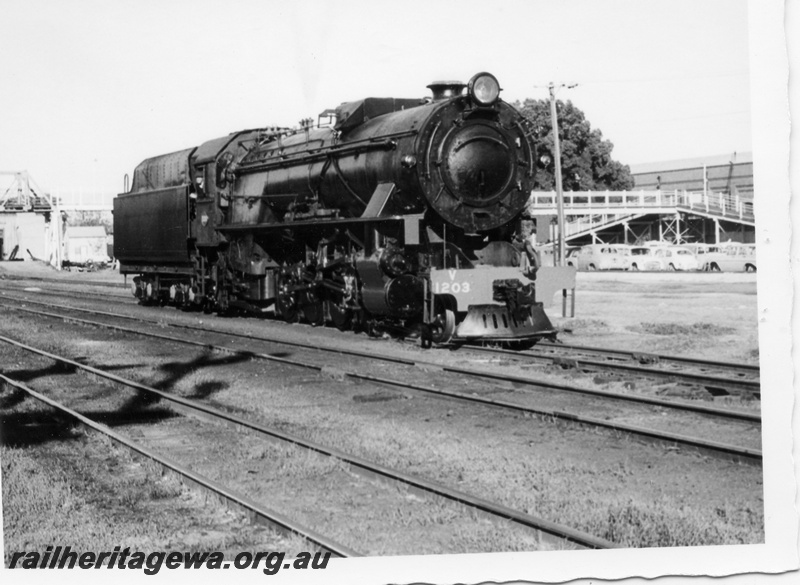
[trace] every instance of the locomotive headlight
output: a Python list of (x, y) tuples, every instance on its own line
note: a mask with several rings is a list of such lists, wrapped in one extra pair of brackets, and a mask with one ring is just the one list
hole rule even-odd
[(481, 72), (472, 77), (468, 84), (468, 93), (472, 100), (481, 106), (490, 106), (498, 99), (500, 90), (499, 84), (496, 78), (492, 75), (485, 72)]

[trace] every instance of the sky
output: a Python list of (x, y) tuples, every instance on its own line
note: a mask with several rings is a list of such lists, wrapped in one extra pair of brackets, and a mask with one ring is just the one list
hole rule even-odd
[(0, 38), (0, 171), (27, 170), (40, 188), (53, 194), (100, 192), (110, 197), (123, 190), (123, 177), (145, 158), (190, 147), (237, 130), (272, 125), (292, 126), (340, 103), (367, 97), (424, 97), (432, 80), (466, 80), (479, 71), (490, 71), (500, 80), (505, 101), (547, 98), (549, 82), (578, 86), (559, 90), (558, 99), (571, 100), (614, 146), (613, 156), (625, 165), (751, 151), (747, 0), (496, 0), (490, 3), (471, 0), (346, 0), (337, 2), (317, 0), (136, 0), (96, 1), (0, 0), (3, 28)]

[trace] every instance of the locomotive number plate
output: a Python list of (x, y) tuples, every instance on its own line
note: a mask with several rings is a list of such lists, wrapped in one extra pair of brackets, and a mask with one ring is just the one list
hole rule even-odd
[(479, 266), (474, 268), (448, 269), (432, 269), (430, 273), (432, 290), (434, 294), (449, 295), (455, 299), (458, 311), (466, 311), (470, 305), (484, 305), (501, 304), (493, 300), (493, 280), (519, 278), (524, 284), (530, 281), (522, 275), (520, 268), (510, 267)]
[(452, 269), (447, 271), (450, 280), (432, 280), (432, 286), (434, 294), (466, 294), (470, 292), (472, 287), (469, 280), (456, 280), (459, 270)]

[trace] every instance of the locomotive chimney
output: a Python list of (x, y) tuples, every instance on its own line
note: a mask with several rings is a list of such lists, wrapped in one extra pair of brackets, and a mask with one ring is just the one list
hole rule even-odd
[(436, 101), (444, 99), (447, 99), (461, 95), (461, 94), (466, 86), (467, 85), (459, 81), (436, 81), (427, 86), (432, 91), (434, 100)]

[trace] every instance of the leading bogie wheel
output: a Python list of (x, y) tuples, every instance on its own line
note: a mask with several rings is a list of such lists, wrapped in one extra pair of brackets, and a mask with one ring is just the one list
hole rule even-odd
[(455, 313), (449, 309), (443, 309), (438, 311), (433, 320), (429, 325), (430, 339), (433, 343), (440, 344), (449, 342), (452, 338), (455, 331)]

